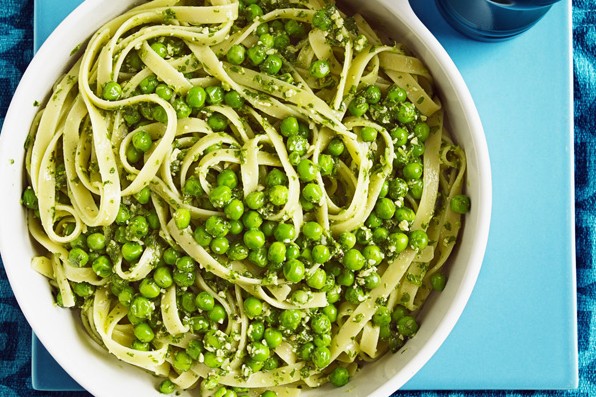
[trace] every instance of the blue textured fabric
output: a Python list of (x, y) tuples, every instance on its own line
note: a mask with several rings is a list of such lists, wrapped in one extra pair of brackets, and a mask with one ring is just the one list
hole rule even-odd
[[(394, 396), (508, 396), (596, 396), (596, 346), (592, 342), (596, 335), (596, 326), (594, 319), (596, 311), (596, 275), (592, 264), (596, 255), (596, 33), (596, 3), (592, 0), (573, 0), (574, 52), (575, 128), (576, 213), (579, 356), (580, 386), (575, 391), (506, 391), (426, 392), (397, 392)], [(86, 396), (85, 392), (40, 392), (32, 389), (31, 378), (31, 330), (24, 318), (14, 298), (3, 266), (0, 266), (0, 397), (25, 396)], [(20, 78), (32, 56), (33, 0), (0, 0), (0, 124), (2, 124), (12, 95)]]

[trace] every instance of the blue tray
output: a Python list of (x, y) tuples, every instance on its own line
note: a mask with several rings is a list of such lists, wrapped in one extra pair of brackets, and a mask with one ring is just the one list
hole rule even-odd
[[(512, 40), (498, 43), (482, 43), (469, 40), (454, 31), (442, 19), (432, 1), (410, 0), (416, 12), (444, 46), (460, 70), (474, 98), (484, 125), (490, 151), (493, 175), (493, 212), (490, 236), (482, 271), (468, 305), (451, 335), (427, 365), (406, 385), (405, 389), (447, 390), (470, 389), (566, 389), (578, 387), (574, 222), (573, 133), (571, 31), (571, 0), (565, 0), (555, 5), (545, 18), (528, 32)], [(56, 363), (35, 337), (33, 343), (33, 387), (39, 390), (74, 390), (80, 388)], [(54, 27), (82, 0), (35, 0), (35, 44), (37, 49)]]

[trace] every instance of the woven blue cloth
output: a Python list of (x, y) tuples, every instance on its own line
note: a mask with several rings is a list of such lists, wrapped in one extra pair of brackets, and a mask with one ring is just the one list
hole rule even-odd
[[(574, 79), (575, 101), (575, 149), (576, 215), (579, 355), (580, 384), (578, 389), (573, 391), (533, 391), (397, 392), (394, 396), (560, 396), (596, 396), (596, 346), (591, 342), (596, 336), (596, 324), (593, 320), (596, 312), (596, 295), (593, 262), (596, 257), (596, 58), (596, 2), (592, 0), (573, 0)], [(0, 397), (25, 396), (86, 396), (86, 392), (41, 392), (33, 390), (31, 380), (31, 331), (14, 298), (3, 266), (0, 265)], [(12, 95), (33, 54), (33, 0), (0, 0), (0, 126), (3, 121)]]

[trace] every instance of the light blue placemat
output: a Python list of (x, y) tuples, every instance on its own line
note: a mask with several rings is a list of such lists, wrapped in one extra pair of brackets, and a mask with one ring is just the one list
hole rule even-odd
[[(575, 289), (573, 188), (573, 164), (570, 0), (565, 0), (554, 6), (547, 16), (528, 32), (510, 41), (499, 43), (482, 43), (468, 40), (451, 29), (440, 17), (433, 2), (426, 0), (411, 0), (414, 9), (451, 55), (466, 80), (480, 113), (488, 140), (493, 173), (493, 218), (486, 256), (476, 288), (460, 321), (445, 343), (423, 369), (406, 385), (405, 389), (447, 390), (470, 389), (557, 389), (574, 388), (577, 384), (577, 343)], [(35, 340), (33, 354), (33, 384), (40, 390), (70, 389), (77, 387)], [(38, 46), (79, 0), (36, 0), (35, 11), (35, 41)]]

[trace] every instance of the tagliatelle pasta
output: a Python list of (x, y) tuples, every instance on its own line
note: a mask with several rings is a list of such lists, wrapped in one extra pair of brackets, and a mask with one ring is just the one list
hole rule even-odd
[(463, 214), (469, 210), (469, 199), (462, 192), (467, 161), (462, 150), (453, 142), (445, 126), (441, 103), (433, 89), (433, 79), (425, 65), (401, 44), (388, 44), (360, 15), (348, 16), (323, 0), (213, 0), (209, 1), (155, 0), (137, 6), (101, 27), (85, 46), (69, 71), (60, 79), (33, 123), (26, 146), (29, 184), (21, 199), (29, 211), (29, 230), (42, 249), (31, 266), (49, 279), (58, 305), (78, 310), (89, 336), (117, 358), (161, 377), (159, 391), (166, 393), (198, 387), (204, 395), (292, 395), (328, 382), (341, 387), (366, 363), (401, 348), (418, 330), (416, 315), (432, 290), (442, 291), (446, 281), (444, 267), (456, 243)]

